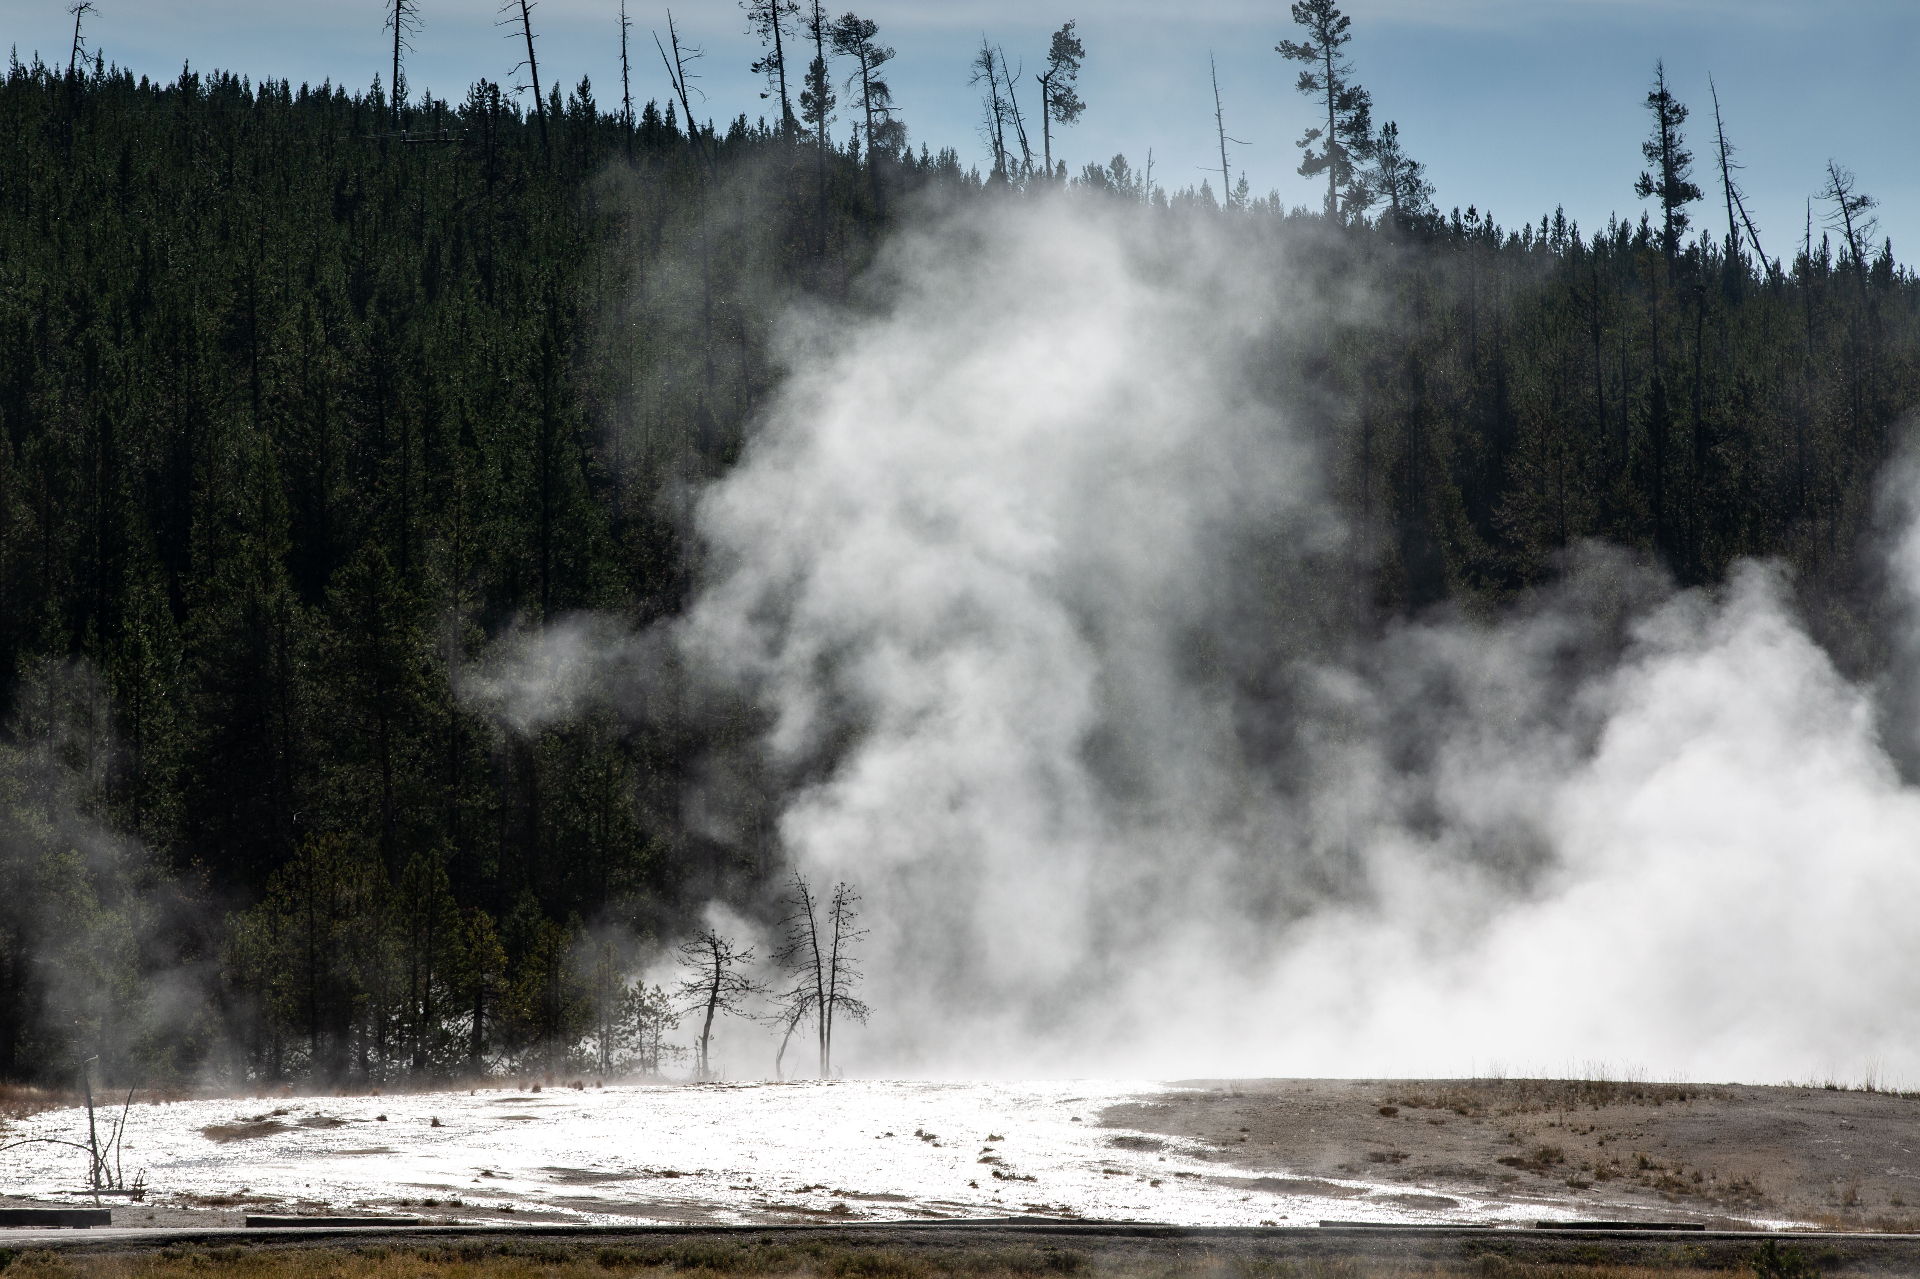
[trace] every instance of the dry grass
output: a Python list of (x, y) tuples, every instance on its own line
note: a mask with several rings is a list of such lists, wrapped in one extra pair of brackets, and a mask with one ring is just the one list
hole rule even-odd
[(287, 1130), (290, 1126), (275, 1119), (244, 1121), (227, 1124), (216, 1124), (204, 1126), (201, 1130), (203, 1136), (217, 1143), (223, 1143), (265, 1137)]
[(1887, 1213), (1876, 1214), (1822, 1212), (1811, 1214), (1809, 1222), (1821, 1229), (1838, 1232), (1853, 1232), (1907, 1234), (1920, 1233), (1920, 1217)]
[(170, 1248), (151, 1253), (91, 1254), (0, 1250), (0, 1267), (10, 1279), (208, 1279), (212, 1274), (244, 1279), (1060, 1279), (1066, 1275), (1092, 1279), (1439, 1279), (1443, 1276), (1483, 1276), (1487, 1279), (1687, 1279), (1691, 1276), (1745, 1279), (1755, 1271), (1578, 1264), (1518, 1263), (1494, 1255), (1458, 1264), (1349, 1258), (1296, 1261), (1209, 1256), (1103, 1265), (1072, 1249), (1048, 1247), (940, 1252), (857, 1248), (829, 1242), (794, 1244), (746, 1241), (689, 1241), (631, 1248), (523, 1242), (321, 1248), (264, 1247)]
[(1483, 1080), (1435, 1081), (1381, 1098), (1383, 1115), (1389, 1109), (1438, 1110), (1472, 1118), (1496, 1117), (1572, 1111), (1622, 1105), (1654, 1107), (1703, 1099), (1727, 1099), (1726, 1091), (1695, 1085), (1604, 1080), (1489, 1079)]
[[(0, 1129), (9, 1120), (16, 1120), (53, 1109), (84, 1106), (85, 1096), (75, 1089), (53, 1088), (0, 1081)], [(139, 1088), (131, 1094), (131, 1103), (137, 1106), (194, 1099), (198, 1094), (178, 1088)], [(110, 1110), (116, 1113), (128, 1099), (128, 1093), (95, 1083), (94, 1103), (103, 1113)]]
[(15, 1120), (48, 1110), (83, 1103), (77, 1093), (22, 1084), (0, 1082), (0, 1121)]

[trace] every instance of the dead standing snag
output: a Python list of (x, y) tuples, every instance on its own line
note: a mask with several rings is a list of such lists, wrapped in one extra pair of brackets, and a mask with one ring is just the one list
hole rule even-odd
[(704, 1013), (704, 1019), (698, 1043), (697, 1076), (703, 1080), (710, 1078), (709, 1044), (714, 1021), (720, 1013), (740, 1014), (745, 999), (757, 991), (756, 985), (739, 968), (751, 962), (754, 956), (752, 948), (737, 952), (731, 941), (710, 929), (703, 929), (678, 948), (678, 963), (689, 975), (677, 985), (675, 993), (683, 999), (691, 1001), (686, 1011)]
[[(531, 28), (531, 9), (537, 0), (506, 0), (501, 9), (506, 16), (497, 25), (512, 27), (517, 26), (526, 46), (526, 60), (512, 68), (516, 72), (524, 66), (529, 74), (542, 146), (546, 146), (548, 138), (544, 100), (541, 95), (535, 49), (535, 35)], [(509, 29), (510, 38), (514, 33)]]
[(794, 873), (785, 903), (790, 910), (782, 922), (786, 940), (775, 957), (780, 966), (798, 979), (782, 1000), (791, 1011), (789, 1025), (795, 1024), (810, 1011), (814, 1012), (819, 1043), (821, 1077), (831, 1077), (832, 1034), (836, 1016), (842, 1014), (864, 1024), (871, 1010), (851, 993), (863, 976), (854, 966), (853, 945), (867, 934), (856, 926), (859, 894), (844, 882), (836, 884), (831, 900), (821, 903), (803, 876)]

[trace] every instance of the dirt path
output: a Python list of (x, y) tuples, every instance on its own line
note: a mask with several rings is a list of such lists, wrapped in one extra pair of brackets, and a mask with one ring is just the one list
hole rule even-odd
[(1520, 1216), (1528, 1203), (1555, 1202), (1601, 1218), (1699, 1220), (1718, 1225), (1788, 1221), (1836, 1230), (1920, 1230), (1920, 1098), (1858, 1091), (1733, 1085), (1634, 1084), (1585, 1081), (1262, 1081), (1185, 1081), (1187, 1090), (1106, 1108), (1102, 1124), (1202, 1142), (1203, 1156), (1241, 1173), (1252, 1170), (1275, 1175), (1274, 1190), (1308, 1190), (1301, 1182), (1348, 1177), (1400, 1184), (1440, 1208), (1449, 1191), (1512, 1198)]

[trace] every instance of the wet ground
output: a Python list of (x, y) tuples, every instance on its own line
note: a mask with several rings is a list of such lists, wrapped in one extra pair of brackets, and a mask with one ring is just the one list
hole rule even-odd
[[(1511, 1225), (1575, 1218), (1691, 1222), (1717, 1228), (1915, 1230), (1920, 1191), (1920, 1101), (1883, 1093), (1798, 1088), (1549, 1081), (1316, 1081), (956, 1083), (869, 1081), (462, 1090), (394, 1095), (159, 1101), (132, 1106), (119, 1167), (143, 1194), (107, 1198), (116, 1228), (242, 1227), (246, 1214), (406, 1214), (437, 1224), (761, 1225), (965, 1221), (1012, 1217), (1246, 1227), (1311, 1225), (1323, 1220)], [(68, 1146), (36, 1143), (0, 1152), (0, 1205), (79, 1204), (86, 1155)], [(85, 1111), (59, 1108), (16, 1120), (5, 1138), (85, 1139)]]
[(1126, 1142), (1139, 1132), (1174, 1141), (1224, 1174), (1341, 1182), (1358, 1176), (1400, 1187), (1411, 1203), (1457, 1198), (1508, 1203), (1510, 1215), (1553, 1211), (1594, 1218), (1686, 1220), (1718, 1227), (1818, 1226), (1835, 1230), (1920, 1231), (1920, 1099), (1882, 1092), (1801, 1087), (1522, 1080), (1430, 1081), (1265, 1080), (1201, 1081), (1109, 1107), (1101, 1115)]
[[(473, 1090), (382, 1096), (180, 1101), (132, 1106), (120, 1163), (128, 1181), (144, 1178), (144, 1198), (115, 1207), (115, 1224), (164, 1227), (194, 1220), (237, 1225), (245, 1213), (406, 1212), (445, 1222), (754, 1223), (969, 1219), (1017, 1215), (1209, 1225), (1302, 1224), (1330, 1216), (1396, 1222), (1506, 1220), (1512, 1209), (1500, 1196), (1459, 1193), (1426, 1201), (1367, 1169), (1289, 1185), (1267, 1171), (1222, 1168), (1209, 1141), (1101, 1124), (1109, 1108), (1196, 1092), (1144, 1082), (955, 1083), (836, 1081), (790, 1083)], [(87, 1157), (65, 1145), (27, 1145), (0, 1154), (0, 1185), (26, 1199), (75, 1201)], [(85, 1112), (68, 1109), (20, 1119), (10, 1136), (84, 1137)]]

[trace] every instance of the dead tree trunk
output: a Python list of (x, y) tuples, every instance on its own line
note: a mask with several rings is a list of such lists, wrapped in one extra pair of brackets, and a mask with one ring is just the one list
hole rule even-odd
[(78, 65), (78, 55), (82, 47), (82, 20), (86, 14), (95, 11), (91, 0), (81, 0), (69, 7), (69, 12), (74, 16), (75, 22), (68, 74), (70, 78), (75, 75)]
[(541, 93), (530, 13), (534, 0), (507, 0), (508, 22), (514, 21), (513, 13), (517, 10), (517, 19), (526, 48), (525, 65), (528, 69), (534, 96), (536, 118), (538, 122), (543, 149), (549, 144), (544, 99)]
[(1024, 127), (1024, 118), (1018, 106), (1015, 85), (1016, 74), (1008, 70), (1003, 49), (999, 53), (999, 67), (1007, 93), (1007, 110), (1015, 128), (1016, 137), (1022, 150), (1022, 179), (1031, 177), (1031, 157), (1029, 141)]
[(98, 1145), (94, 1103), (91, 1089), (89, 1065), (98, 1058), (87, 1058), (82, 1061), (81, 1070), (83, 1089), (88, 1115), (90, 1161), (88, 1187), (93, 1193), (97, 1205), (101, 1186), (101, 1158)]
[(828, 911), (831, 928), (830, 957), (827, 964), (824, 1000), (820, 1015), (822, 1026), (822, 1076), (830, 1079), (833, 1023), (837, 1012), (844, 1012), (857, 1021), (864, 1022), (868, 1015), (867, 1006), (851, 994), (862, 975), (853, 966), (855, 959), (850, 949), (866, 932), (855, 927), (860, 896), (845, 882), (837, 884)]
[[(703, 340), (706, 407), (708, 414), (713, 413), (715, 376), (713, 354), (713, 296), (708, 217), (708, 181), (700, 181), (699, 199)], [(696, 162), (704, 156), (707, 162), (708, 178), (717, 183), (717, 157), (710, 146), (703, 152), (691, 108), (687, 74), (685, 65), (688, 54), (678, 42), (677, 30), (669, 9), (668, 16), (672, 53), (670, 59), (664, 47), (660, 51), (669, 71), (672, 85), (685, 113), (689, 142), (695, 153)], [(690, 55), (699, 56), (696, 48)], [(656, 33), (656, 47), (660, 48)]]
[(406, 99), (402, 76), (402, 53), (411, 49), (406, 40), (407, 34), (416, 28), (418, 21), (417, 0), (392, 0), (390, 23), (393, 29), (392, 74), (390, 97), (392, 127), (399, 130), (402, 126), (402, 110)]
[(1221, 195), (1223, 207), (1230, 204), (1232, 198), (1228, 157), (1226, 146), (1228, 139), (1224, 132), (1224, 116), (1218, 87), (1217, 70), (1210, 52), (1210, 74), (1216, 109), (1216, 126), (1222, 174), (1222, 184)]
[(628, 53), (628, 37), (631, 24), (626, 13), (625, 0), (622, 0), (620, 15), (622, 88), (623, 107), (622, 120), (625, 155), (631, 160), (634, 129), (634, 120), (631, 103), (629, 58)]

